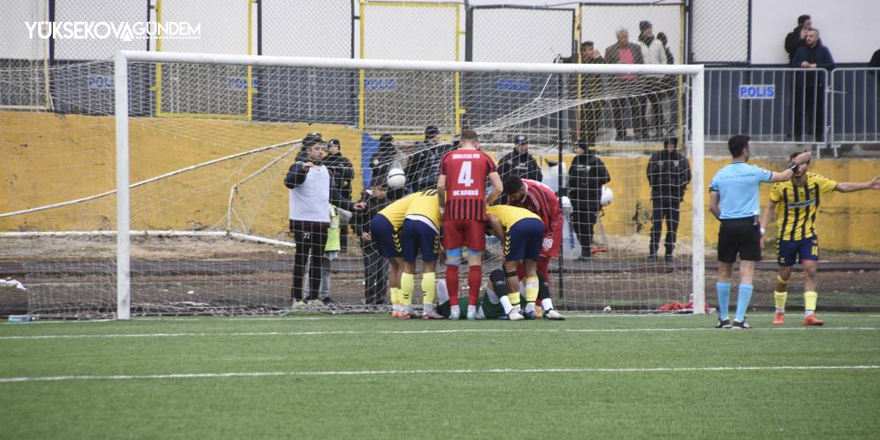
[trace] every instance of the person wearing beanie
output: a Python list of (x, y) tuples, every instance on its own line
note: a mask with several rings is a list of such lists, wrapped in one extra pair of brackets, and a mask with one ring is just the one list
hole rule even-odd
[(502, 182), (512, 175), (539, 182), (543, 180), (543, 174), (540, 167), (534, 157), (529, 154), (529, 142), (527, 136), (520, 134), (514, 137), (514, 146), (512, 151), (501, 157), (498, 161), (498, 172)]
[(655, 152), (651, 155), (647, 168), (647, 177), (651, 188), (652, 206), (652, 225), (651, 229), (648, 262), (656, 262), (663, 221), (666, 220), (665, 255), (665, 263), (673, 263), (673, 251), (675, 246), (680, 214), (680, 203), (684, 195), (686, 188), (692, 177), (688, 159), (677, 151), (678, 139), (673, 137), (665, 140), (663, 150)]
[[(394, 138), (392, 134), (387, 133), (380, 136), (378, 150), (372, 155), (370, 163), (371, 167), (372, 179), (376, 181), (387, 181), (388, 173), (392, 168), (403, 168), (400, 164), (401, 157), (399, 152), (394, 145)], [(388, 194), (389, 200), (393, 201), (402, 197), (405, 193), (405, 188), (389, 189)]]
[[(344, 199), (351, 200), (351, 183), (354, 178), (354, 169), (351, 161), (341, 154), (341, 142), (337, 139), (332, 139), (327, 142), (328, 148), (328, 154), (324, 159), (324, 163), (329, 170), (336, 186)], [(340, 252), (346, 253), (348, 248), (348, 229), (347, 225), (340, 226)]]
[(604, 163), (595, 154), (590, 143), (582, 137), (577, 143), (574, 151), (576, 155), (572, 162), (569, 173), (568, 192), (573, 208), (571, 220), (582, 249), (579, 261), (590, 261), (592, 257), (592, 243), (594, 228), (601, 206), (602, 186), (610, 182), (611, 177)]
[(406, 180), (409, 187), (413, 192), (422, 191), (436, 187), (436, 177), (439, 173), (439, 164), (443, 154), (448, 151), (454, 148), (451, 143), (440, 143), (440, 136), (441, 133), (438, 127), (434, 125), (428, 125), (425, 130), (425, 138), (423, 142), (419, 142), (416, 147), (416, 152), (410, 157), (405, 170)]

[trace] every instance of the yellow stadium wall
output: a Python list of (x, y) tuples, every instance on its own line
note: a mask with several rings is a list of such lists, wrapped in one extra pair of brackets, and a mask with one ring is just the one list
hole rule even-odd
[[(111, 117), (0, 112), (0, 160), (0, 214), (98, 194), (115, 188), (115, 145), (114, 122)], [(202, 119), (132, 118), (131, 123), (132, 166), (131, 173), (133, 182), (234, 153), (303, 137), (307, 132), (320, 131), (325, 138), (341, 139), (344, 154), (355, 164), (356, 176), (353, 182), (353, 197), (360, 193), (361, 132), (336, 125), (310, 125), (299, 123), (263, 123)], [(234, 183), (250, 174), (282, 151), (277, 150), (254, 159), (239, 159), (168, 180), (171, 194), (186, 201), (170, 209), (138, 212), (132, 229), (196, 229), (213, 226), (225, 215), (231, 184), (204, 185), (205, 180), (220, 176), (222, 181)], [(823, 249), (880, 252), (880, 234), (874, 233), (880, 226), (880, 192), (865, 191), (849, 194), (836, 193), (824, 199), (817, 225)], [(613, 178), (609, 185), (615, 194), (615, 202), (607, 209), (603, 223), (608, 234), (648, 234), (650, 227), (650, 191), (645, 176), (647, 156), (602, 156)], [(0, 219), (0, 231), (59, 231), (89, 229), (113, 229), (115, 225), (115, 197), (106, 197), (97, 201), (15, 217)], [(293, 157), (288, 157), (268, 174), (264, 192), (257, 194), (266, 210), (250, 228), (264, 236), (283, 235), (287, 222), (288, 192), (281, 182)], [(813, 171), (839, 181), (862, 182), (880, 174), (880, 161), (865, 159), (814, 160)], [(688, 190), (682, 206), (680, 240), (689, 240), (691, 227), (690, 207), (692, 193)], [(713, 175), (730, 160), (715, 158), (705, 161), (705, 189)], [(718, 223), (706, 210), (706, 242), (713, 245), (717, 239)], [(132, 193), (133, 212), (151, 203), (143, 199), (150, 192), (135, 189)], [(754, 164), (773, 170), (783, 169), (786, 161), (752, 160)], [(761, 200), (766, 203), (771, 185), (762, 185)], [(775, 238), (776, 231), (772, 227), (767, 239)], [(570, 166), (572, 155), (564, 158)]]
[[(880, 234), (875, 233), (880, 227), (880, 191), (867, 190), (853, 193), (835, 193), (823, 199), (817, 223), (817, 228), (822, 249), (833, 250), (880, 252)], [(608, 234), (635, 234), (649, 235), (651, 207), (650, 192), (646, 176), (648, 156), (632, 157), (600, 156), (607, 167), (612, 178), (608, 186), (613, 190), (615, 202), (606, 209), (603, 224)], [(811, 171), (837, 181), (856, 182), (865, 182), (880, 174), (880, 159), (820, 159), (813, 162)], [(710, 158), (705, 160), (704, 186), (705, 190), (706, 243), (714, 246), (717, 242), (719, 223), (708, 210), (708, 186), (711, 179), (719, 169), (730, 163), (730, 159)], [(682, 204), (679, 240), (690, 241), (692, 227), (691, 206), (692, 192), (689, 187)], [(789, 161), (753, 159), (750, 163), (772, 170), (782, 170)], [(761, 201), (762, 211), (768, 200), (772, 184), (763, 184), (761, 188)], [(768, 241), (775, 241), (777, 234), (774, 223), (766, 237)], [(573, 156), (567, 155), (564, 159), (569, 169)], [(545, 156), (555, 161), (556, 155)]]
[[(3, 135), (0, 173), (0, 213), (22, 210), (94, 195), (115, 189), (115, 131), (113, 117), (0, 112), (0, 131)], [(359, 168), (362, 137), (359, 131), (335, 125), (292, 123), (263, 123), (202, 119), (133, 118), (130, 124), (131, 146), (131, 181), (136, 182), (203, 162), (256, 148), (301, 138), (308, 132), (319, 131), (326, 138), (340, 138), (343, 153)], [(233, 160), (170, 178), (160, 195), (150, 194), (148, 187), (132, 189), (133, 229), (167, 229), (188, 230), (214, 226), (226, 214), (230, 187), (290, 147)], [(0, 231), (58, 231), (115, 228), (115, 197), (109, 196), (91, 202), (14, 217), (0, 219)], [(260, 196), (265, 198), (267, 211), (254, 226), (256, 232), (270, 236), (281, 234), (287, 227), (288, 191), (283, 185), (284, 174), (293, 160), (293, 153), (272, 169), (271, 183)], [(151, 206), (146, 197), (174, 197), (186, 200), (163, 210), (138, 209)], [(355, 197), (361, 190), (360, 174), (357, 170), (352, 190)], [(210, 178), (225, 183), (211, 185)]]

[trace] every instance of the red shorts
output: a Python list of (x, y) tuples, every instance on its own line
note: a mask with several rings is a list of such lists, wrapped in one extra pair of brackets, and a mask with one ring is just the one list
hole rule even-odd
[(485, 250), (485, 223), (473, 220), (446, 220), (443, 224), (444, 232), (443, 243), (444, 249), (455, 249), (464, 246), (470, 250), (481, 251)]
[(544, 250), (542, 246), (541, 255), (542, 257), (545, 256), (552, 258), (557, 258), (561, 249), (562, 235), (561, 229), (560, 231), (554, 231), (552, 238), (553, 238), (553, 244), (549, 250)]

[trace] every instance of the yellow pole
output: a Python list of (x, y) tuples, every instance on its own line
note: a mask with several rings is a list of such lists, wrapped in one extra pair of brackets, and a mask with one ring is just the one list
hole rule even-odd
[[(247, 66), (247, 91), (246, 95), (247, 98), (246, 120), (252, 120), (252, 108), (253, 110), (252, 96), (254, 92), (253, 85), (253, 79), (252, 66)], [(248, 55), (252, 55), (253, 33), (253, 8), (255, 4), (255, 0), (246, 0), (248, 5)]]

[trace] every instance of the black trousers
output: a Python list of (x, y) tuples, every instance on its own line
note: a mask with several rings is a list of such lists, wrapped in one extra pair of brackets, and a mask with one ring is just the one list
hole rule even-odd
[(296, 245), (296, 252), (294, 258), (293, 283), (291, 295), (294, 300), (303, 300), (303, 288), (305, 271), (307, 266), (309, 267), (309, 300), (318, 299), (320, 289), (323, 264), (323, 254), (326, 246), (329, 223), (307, 222), (290, 220), (290, 229)]
[(653, 208), (652, 213), (652, 227), (650, 235), (650, 255), (656, 255), (659, 245), (660, 238), (662, 231), (663, 220), (666, 219), (665, 255), (672, 255), (677, 238), (677, 230), (679, 225), (680, 213), (680, 200), (676, 197), (669, 196), (665, 197), (652, 197)]
[(385, 295), (388, 290), (388, 278), (390, 269), (388, 261), (380, 255), (376, 247), (371, 244), (363, 247), (363, 260), (365, 275), (365, 303), (369, 305), (372, 304), (385, 304)]
[(600, 206), (598, 201), (580, 201), (572, 200), (573, 208), (571, 216), (571, 221), (582, 249), (582, 255), (590, 256), (594, 232), (594, 227), (598, 217), (598, 213)]
[(824, 85), (807, 85), (806, 87), (796, 88), (795, 95), (794, 120), (794, 135), (796, 140), (802, 140), (805, 134), (812, 133), (816, 142), (824, 142), (824, 136), (825, 120), (824, 116), (825, 96)]
[(585, 104), (581, 106), (581, 123), (580, 128), (581, 132), (581, 136), (587, 140), (588, 145), (594, 145), (598, 136), (599, 131), (602, 127), (603, 119), (603, 109), (601, 101), (593, 101)]

